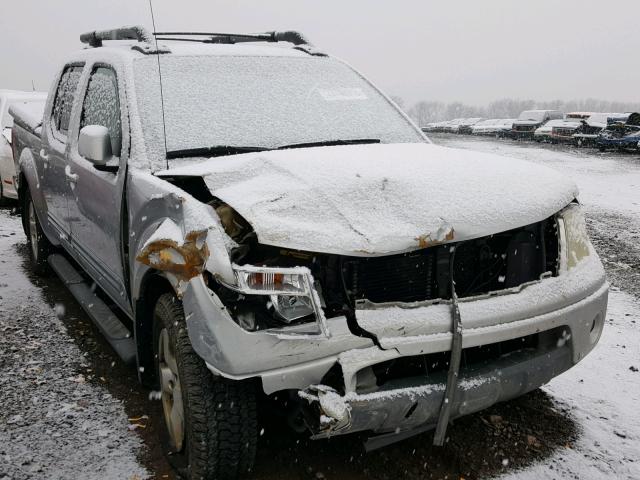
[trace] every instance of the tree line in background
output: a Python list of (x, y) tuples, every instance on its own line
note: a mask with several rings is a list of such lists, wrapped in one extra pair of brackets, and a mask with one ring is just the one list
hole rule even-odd
[(446, 103), (437, 101), (421, 101), (411, 106), (407, 106), (401, 97), (391, 97), (411, 117), (421, 126), (428, 123), (459, 118), (481, 117), (486, 118), (517, 118), (521, 111), (535, 109), (550, 109), (571, 112), (583, 111), (590, 112), (640, 112), (640, 102), (631, 103), (607, 101), (595, 99), (588, 99), (565, 101), (560, 100), (548, 101), (543, 101), (508, 99), (501, 99), (493, 102), (486, 106), (475, 106), (457, 102)]

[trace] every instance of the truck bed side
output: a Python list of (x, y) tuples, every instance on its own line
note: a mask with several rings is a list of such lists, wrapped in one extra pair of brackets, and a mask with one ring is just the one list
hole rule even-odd
[(14, 119), (13, 131), (14, 153), (18, 176), (20, 176), (19, 166), (21, 154), (26, 147), (31, 151), (33, 155), (37, 155), (41, 148), (41, 131), (44, 108), (44, 104), (22, 104), (13, 106), (8, 110)]

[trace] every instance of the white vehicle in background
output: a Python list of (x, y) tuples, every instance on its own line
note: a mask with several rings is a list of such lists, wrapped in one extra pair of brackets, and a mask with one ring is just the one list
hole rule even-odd
[(460, 125), (467, 119), (464, 118), (458, 118), (450, 121), (445, 124), (442, 131), (446, 133), (458, 133)]
[(489, 135), (502, 136), (510, 133), (515, 119), (488, 119), (478, 123), (472, 127), (472, 134), (477, 135)]
[(565, 142), (565, 143), (569, 142), (573, 143), (574, 141), (573, 135), (578, 131), (583, 121), (589, 119), (593, 114), (593, 112), (572, 112), (566, 114), (564, 122), (553, 127), (551, 133), (551, 141), (554, 143)]
[(464, 120), (459, 124), (457, 133), (462, 134), (471, 134), (473, 126), (474, 126), (485, 119), (478, 117), (469, 118)]
[(30, 113), (34, 120), (41, 121), (47, 94), (42, 92), (28, 92), (8, 90), (0, 90), (0, 119), (2, 131), (2, 135), (0, 135), (0, 201), (6, 198), (11, 199), (18, 199), (18, 194), (15, 185), (16, 168), (13, 156), (11, 131), (13, 124), (13, 117), (10, 112), (10, 108), (16, 105), (21, 105), (22, 109)]
[(561, 112), (556, 110), (529, 110), (521, 112), (517, 120), (513, 122), (513, 126), (511, 134), (512, 137), (518, 139), (533, 139), (536, 130), (552, 120), (556, 120), (563, 119), (565, 115)]
[(548, 141), (552, 141), (552, 133), (554, 127), (559, 127), (565, 125), (567, 121), (563, 119), (558, 119), (554, 120), (551, 120), (535, 130), (534, 135), (534, 140), (539, 142)]

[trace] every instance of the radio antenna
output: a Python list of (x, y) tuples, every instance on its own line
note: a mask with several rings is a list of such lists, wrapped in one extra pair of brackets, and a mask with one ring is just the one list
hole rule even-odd
[[(163, 131), (164, 143), (165, 157), (167, 165), (167, 169), (169, 169), (169, 161), (167, 157), (167, 137), (166, 130), (165, 109), (163, 91), (162, 77), (161, 68), (160, 56), (157, 37), (154, 34), (157, 59), (158, 70), (160, 89), (160, 93), (162, 116)], [(152, 0), (149, 0), (149, 4), (150, 8), (152, 23), (154, 33), (157, 31), (155, 21), (154, 11), (153, 9)]]

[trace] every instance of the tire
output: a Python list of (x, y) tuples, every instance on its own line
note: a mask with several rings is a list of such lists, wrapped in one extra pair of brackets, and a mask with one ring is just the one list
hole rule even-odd
[(0, 207), (4, 207), (9, 205), (9, 201), (8, 200), (4, 195), (4, 188), (2, 184), (1, 177), (0, 179)]
[(187, 332), (182, 305), (172, 292), (159, 297), (154, 309), (154, 344), (156, 369), (164, 416), (161, 429), (161, 442), (170, 462), (183, 477), (190, 480), (211, 479), (234, 479), (245, 476), (252, 468), (255, 458), (258, 437), (257, 426), (256, 392), (253, 383), (227, 380), (219, 377), (214, 377), (192, 347)]
[(25, 193), (24, 205), (22, 209), (22, 220), (27, 240), (30, 261), (34, 272), (40, 276), (47, 276), (50, 272), (47, 258), (53, 252), (54, 248), (42, 230), (29, 190), (27, 189)]

